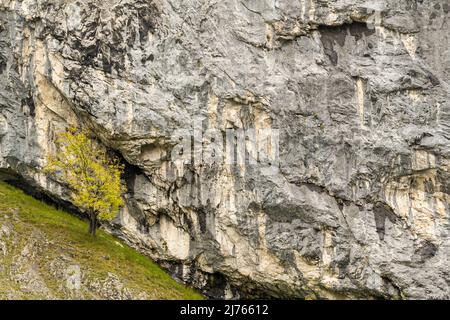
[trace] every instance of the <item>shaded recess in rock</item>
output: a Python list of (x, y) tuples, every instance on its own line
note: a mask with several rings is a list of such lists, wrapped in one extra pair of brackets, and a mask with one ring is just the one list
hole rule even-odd
[(58, 209), (64, 210), (72, 214), (81, 218), (87, 218), (85, 214), (83, 213), (76, 207), (71, 203), (60, 198), (50, 194), (45, 190), (40, 187), (33, 181), (22, 177), (11, 170), (5, 169), (0, 169), (0, 179), (13, 186), (23, 191), (27, 194), (49, 205), (53, 206)]
[(36, 108), (33, 96), (30, 94), (27, 95), (27, 96), (23, 98), (21, 102), (22, 106), (23, 111), (24, 110), (27, 108), (30, 116), (33, 117), (35, 116), (35, 110)]
[(413, 260), (417, 263), (424, 263), (435, 256), (438, 250), (438, 247), (433, 243), (431, 241), (423, 240), (416, 248), (414, 252)]
[(390, 222), (395, 224), (397, 217), (391, 208), (385, 204), (378, 203), (374, 206), (373, 211), (376, 225), (376, 229), (380, 240), (384, 240), (386, 232), (386, 220), (387, 218)]
[(323, 25), (319, 26), (318, 30), (321, 35), (321, 39), (324, 49), (325, 54), (327, 55), (334, 66), (338, 65), (338, 54), (335, 48), (336, 44), (343, 48), (345, 45), (346, 37), (350, 36), (354, 37), (356, 41), (357, 41), (364, 37), (368, 37), (374, 34), (375, 30), (368, 27), (366, 23), (352, 22), (352, 23), (339, 26), (327, 26)]
[(7, 64), (3, 57), (0, 56), (0, 74), (1, 74), (6, 70)]

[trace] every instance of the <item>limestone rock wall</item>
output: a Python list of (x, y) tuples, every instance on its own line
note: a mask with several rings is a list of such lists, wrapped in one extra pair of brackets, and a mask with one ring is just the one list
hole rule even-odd
[[(227, 298), (252, 297), (341, 298), (450, 298), (449, 252), (450, 144), (449, 138), (450, 6), (447, 0), (338, 0), (106, 0), (0, 0), (0, 167), (17, 173), (58, 199), (69, 200), (64, 186), (45, 177), (40, 171), (54, 145), (55, 134), (70, 126), (89, 127), (104, 145), (120, 154), (128, 165), (124, 181), (128, 187), (125, 207), (109, 229), (170, 269), (178, 277), (203, 289), (209, 296)], [(227, 130), (256, 129), (256, 140), (261, 140), (260, 129), (279, 134), (277, 170), (268, 170), (264, 158), (251, 165), (227, 164), (221, 160), (208, 166), (195, 161), (185, 165), (171, 161), (180, 128), (192, 132), (195, 128), (195, 119), (201, 119), (202, 130), (215, 129), (225, 135)]]

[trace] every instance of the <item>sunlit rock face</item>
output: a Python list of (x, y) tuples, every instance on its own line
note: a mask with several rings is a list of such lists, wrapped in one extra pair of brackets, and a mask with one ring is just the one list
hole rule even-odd
[[(58, 199), (69, 200), (67, 189), (41, 174), (47, 153), (55, 148), (55, 135), (69, 126), (88, 127), (103, 145), (120, 154), (128, 165), (123, 179), (128, 188), (125, 208), (108, 228), (171, 270), (175, 276), (202, 289), (209, 296), (221, 298), (260, 297), (311, 298), (450, 298), (450, 241), (449, 237), (450, 163), (450, 50), (450, 6), (447, 0), (418, 1), (236, 0), (100, 0), (0, 0), (0, 167), (18, 173), (30, 183)], [(244, 137), (244, 162), (233, 163), (228, 157), (236, 153), (207, 149), (212, 128), (230, 146), (240, 142), (226, 138), (228, 132), (254, 132), (253, 137)], [(252, 148), (254, 140), (277, 156), (270, 164)], [(198, 137), (183, 136), (195, 147), (190, 151), (180, 147), (180, 128)], [(276, 144), (262, 144), (262, 131), (276, 137)], [(173, 161), (173, 154), (188, 155), (185, 161)]]

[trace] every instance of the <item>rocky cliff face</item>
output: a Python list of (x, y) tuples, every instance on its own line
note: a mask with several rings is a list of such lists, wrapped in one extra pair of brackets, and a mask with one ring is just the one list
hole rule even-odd
[[(450, 298), (449, 226), (450, 172), (450, 85), (450, 6), (447, 0), (339, 0), (106, 0), (0, 0), (0, 167), (15, 172), (57, 199), (68, 200), (64, 186), (40, 173), (49, 149), (53, 151), (55, 134), (70, 126), (88, 127), (104, 145), (122, 155), (126, 163), (127, 205), (109, 229), (164, 265), (184, 281), (191, 282), (213, 297), (383, 298)], [(238, 133), (227, 140), (227, 132), (244, 133), (245, 161), (221, 161), (239, 153)], [(209, 151), (205, 144), (224, 137), (227, 152)], [(180, 148), (180, 128), (186, 133), (204, 132)], [(194, 146), (203, 144), (203, 157), (212, 156), (214, 161), (202, 162)], [(194, 155), (194, 161), (173, 161), (172, 154)], [(273, 157), (262, 157), (261, 147), (268, 146)], [(204, 133), (212, 129), (220, 134), (214, 139)], [(268, 131), (272, 143), (262, 143)]]

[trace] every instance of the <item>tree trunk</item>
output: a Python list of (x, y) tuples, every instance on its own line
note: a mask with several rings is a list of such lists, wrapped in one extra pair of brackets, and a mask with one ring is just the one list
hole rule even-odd
[(89, 233), (91, 236), (95, 236), (97, 227), (97, 215), (95, 214), (90, 214), (89, 217), (89, 223), (90, 221), (89, 228)]

